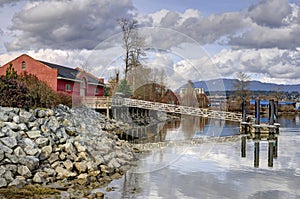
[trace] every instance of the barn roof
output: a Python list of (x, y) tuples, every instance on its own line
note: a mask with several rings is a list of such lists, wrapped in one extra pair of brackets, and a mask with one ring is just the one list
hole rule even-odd
[[(78, 80), (77, 75), (81, 72), (80, 70), (68, 67), (43, 61), (38, 61), (47, 66), (58, 70), (58, 77), (66, 79), (74, 80), (74, 81)], [(104, 85), (103, 83), (98, 80), (100, 79), (98, 79), (91, 74), (87, 73), (86, 73), (88, 76), (88, 83), (92, 84), (103, 85)]]

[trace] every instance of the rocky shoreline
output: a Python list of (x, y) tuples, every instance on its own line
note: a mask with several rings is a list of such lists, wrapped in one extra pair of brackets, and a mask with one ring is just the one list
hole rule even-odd
[(104, 116), (92, 110), (85, 108), (70, 109), (62, 104), (53, 109), (45, 109), (25, 110), (17, 108), (12, 108), (0, 107), (0, 187), (5, 188), (14, 187), (21, 188), (27, 185), (39, 185), (46, 187), (64, 188), (72, 195), (74, 190), (93, 188), (106, 184), (112, 180), (119, 178), (133, 165), (136, 158), (136, 150), (132, 145), (125, 141), (118, 139), (118, 136), (111, 132), (118, 132), (127, 127), (123, 123), (108, 119)]

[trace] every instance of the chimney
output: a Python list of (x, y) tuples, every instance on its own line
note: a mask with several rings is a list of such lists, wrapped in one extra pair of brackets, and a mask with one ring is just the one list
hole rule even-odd
[(104, 78), (99, 78), (99, 82), (104, 83)]

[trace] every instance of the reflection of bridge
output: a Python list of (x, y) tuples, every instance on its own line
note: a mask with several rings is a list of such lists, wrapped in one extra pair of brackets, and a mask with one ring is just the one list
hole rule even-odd
[(112, 106), (119, 107), (117, 106), (134, 107), (144, 109), (160, 111), (170, 113), (174, 113), (202, 117), (225, 120), (237, 122), (241, 122), (242, 118), (242, 114), (238, 113), (222, 111), (200, 108), (186, 106), (170, 104), (155, 102), (139, 100), (127, 98), (122, 98), (118, 97), (114, 98), (99, 98), (93, 97), (95, 98), (86, 98), (84, 102), (88, 107), (96, 109), (105, 109), (109, 110)]

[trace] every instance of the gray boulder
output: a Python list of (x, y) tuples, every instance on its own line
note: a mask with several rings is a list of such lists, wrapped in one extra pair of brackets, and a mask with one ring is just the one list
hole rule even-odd
[(24, 165), (18, 167), (18, 172), (17, 170), (18, 174), (19, 174), (24, 177), (27, 178), (31, 177), (32, 175), (31, 171), (29, 170), (27, 166), (22, 166)]
[(7, 182), (5, 178), (1, 177), (0, 178), (0, 188), (5, 187), (7, 186)]
[(19, 159), (19, 163), (20, 163), (28, 167), (29, 170), (32, 171), (38, 168), (39, 164), (39, 159), (34, 156), (27, 156)]
[(27, 136), (31, 139), (35, 139), (36, 138), (41, 137), (41, 131), (37, 130), (34, 130), (26, 132)]
[(13, 137), (3, 137), (5, 138), (0, 138), (0, 141), (5, 145), (10, 148), (15, 148), (13, 147), (17, 146), (17, 140)]

